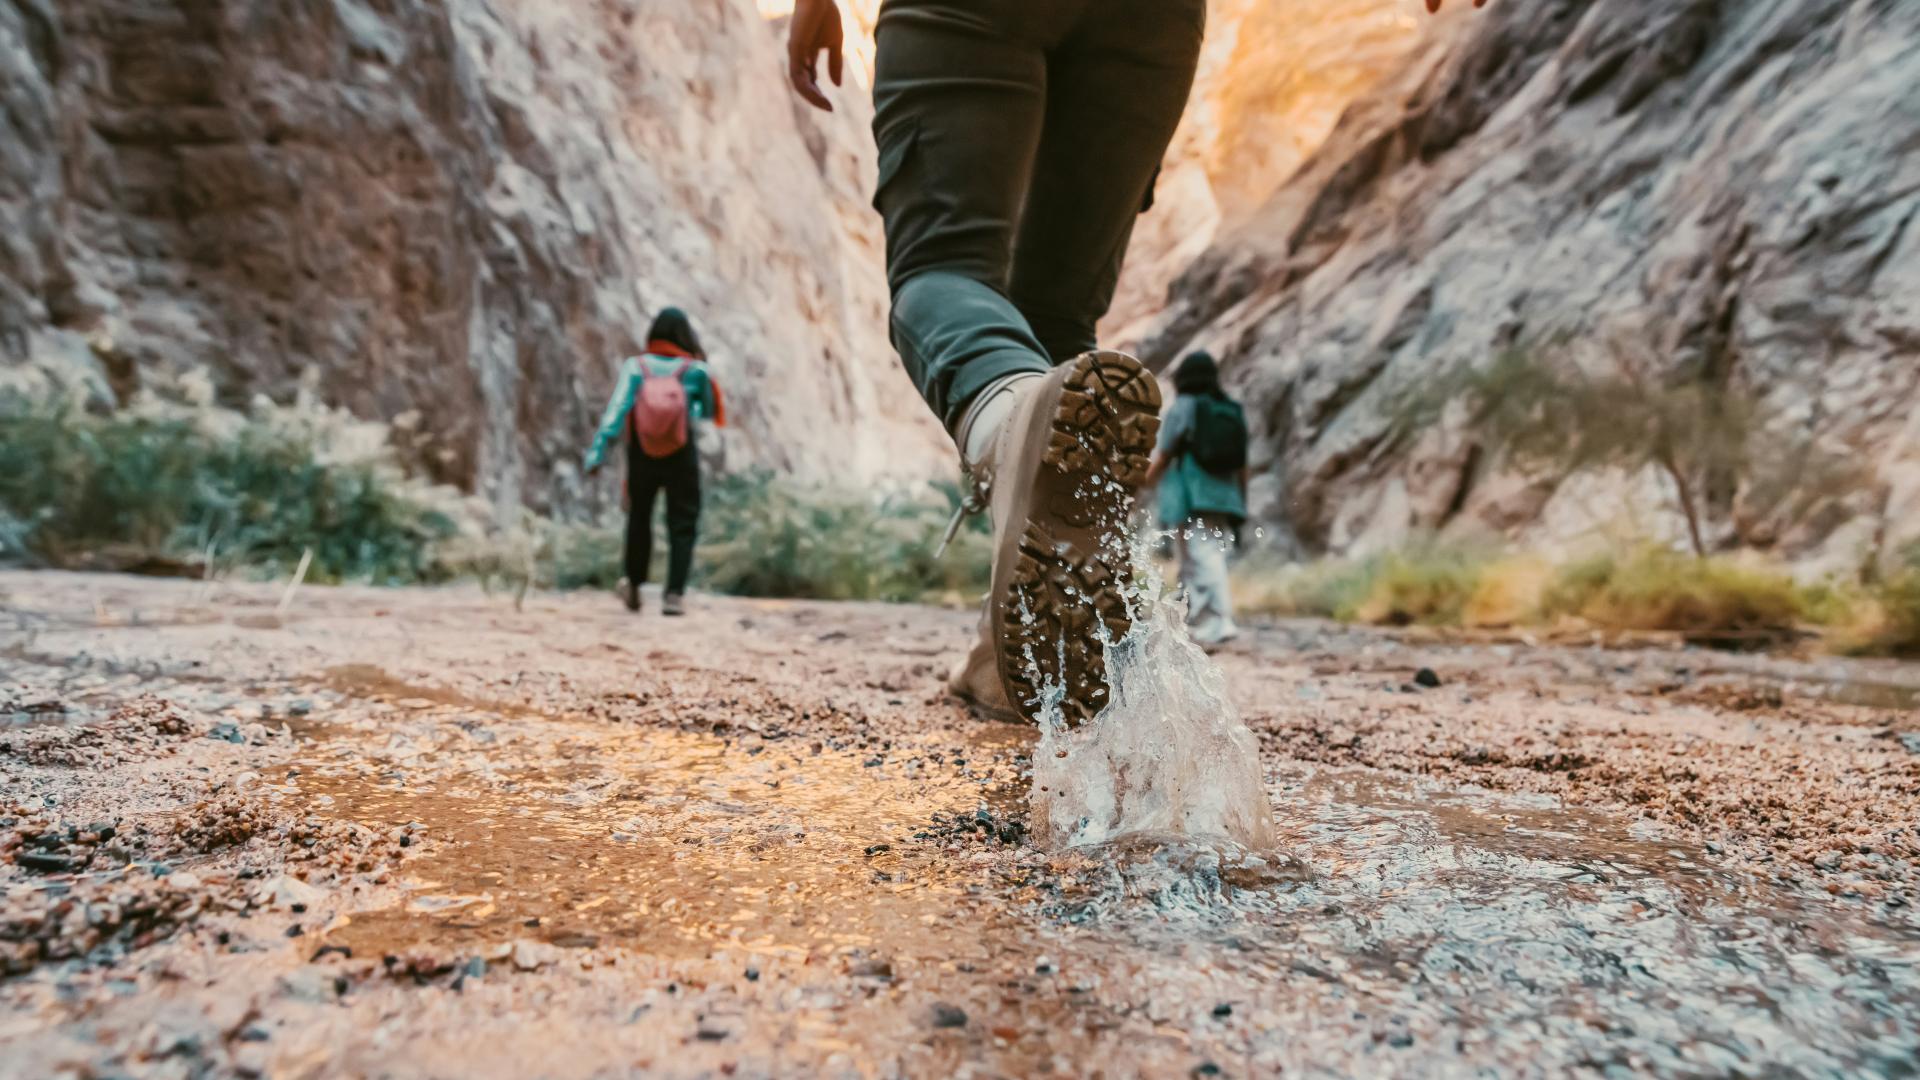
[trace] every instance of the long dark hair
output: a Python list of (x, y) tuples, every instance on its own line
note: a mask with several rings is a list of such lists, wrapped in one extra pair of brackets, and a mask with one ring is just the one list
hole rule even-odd
[(1197, 350), (1185, 356), (1176, 369), (1173, 381), (1177, 392), (1182, 395), (1207, 396), (1224, 399), (1226, 395), (1220, 382), (1217, 362), (1211, 354), (1203, 350)]
[(664, 341), (672, 344), (691, 356), (704, 358), (704, 353), (698, 336), (685, 312), (679, 308), (670, 306), (662, 309), (653, 319), (647, 335), (647, 342)]

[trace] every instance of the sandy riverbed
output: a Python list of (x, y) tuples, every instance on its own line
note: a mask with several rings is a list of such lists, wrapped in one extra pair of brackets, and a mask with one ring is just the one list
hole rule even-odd
[(629, 616), (606, 596), (533, 597), (524, 611), (474, 590), (306, 589), (280, 614), (276, 588), (18, 572), (0, 575), (0, 961), (0, 1074), (13, 1076), (998, 1075), (1150, 1076), (1393, 1073), (1434, 1076), (1494, 1069), (1845, 1073), (1910, 1064), (1920, 1052), (1920, 715), (1901, 709), (1920, 677), (1901, 665), (1429, 641), (1302, 623), (1264, 628), (1219, 657), (1236, 703), (1259, 739), (1282, 850), (1248, 865), (1193, 846), (1043, 853), (1026, 836), (1029, 730), (975, 719), (942, 695), (938, 678), (968, 635), (969, 616), (924, 608), (703, 599), (689, 619)]

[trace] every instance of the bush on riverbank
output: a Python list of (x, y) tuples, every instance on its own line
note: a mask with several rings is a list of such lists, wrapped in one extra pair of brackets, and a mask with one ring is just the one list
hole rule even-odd
[[(52, 566), (164, 569), (187, 573), (285, 575), (311, 550), (310, 580), (404, 584), (470, 579), (515, 590), (607, 588), (621, 575), (621, 533), (615, 524), (563, 523), (528, 515), (514, 528), (489, 527), (469, 499), (407, 474), (389, 440), (391, 432), (302, 399), (288, 406), (259, 402), (245, 414), (211, 407), (202, 401), (149, 401), (103, 416), (65, 404), (0, 402), (0, 560)], [(1318, 617), (1377, 625), (1458, 627), (1579, 626), (1610, 632), (1669, 631), (1710, 642), (1766, 644), (1816, 629), (1836, 651), (1920, 657), (1920, 548), (1899, 569), (1878, 579), (1802, 586), (1778, 568), (1746, 557), (1689, 555), (1652, 546), (1565, 564), (1425, 540), (1375, 557), (1282, 566), (1256, 554), (1235, 569), (1244, 613)], [(970, 518), (947, 553), (934, 556), (959, 491), (932, 485), (886, 494), (806, 487), (763, 472), (715, 479), (709, 486), (696, 571), (700, 587), (739, 595), (974, 604), (987, 584), (990, 542), (984, 517)], [(657, 537), (656, 562), (665, 558), (664, 537)]]
[(1750, 556), (1723, 555), (1701, 558), (1655, 545), (1554, 565), (1538, 558), (1422, 542), (1396, 552), (1350, 560), (1332, 559), (1280, 567), (1255, 555), (1236, 568), (1236, 598), (1245, 613), (1323, 618), (1374, 625), (1485, 628), (1524, 627), (1588, 628), (1611, 633), (1672, 632), (1707, 643), (1763, 645), (1778, 643), (1806, 633), (1821, 633), (1836, 650), (1860, 654), (1920, 656), (1920, 548), (1911, 554), (1905, 568), (1878, 581), (1800, 584), (1782, 569)]
[[(285, 575), (311, 550), (308, 580), (396, 585), (470, 579), (510, 588), (610, 588), (621, 574), (622, 531), (617, 525), (554, 521), (529, 514), (510, 528), (491, 527), (460, 493), (407, 474), (389, 440), (390, 432), (302, 398), (289, 406), (259, 401), (245, 415), (213, 406), (192, 388), (174, 399), (144, 398), (133, 407), (102, 416), (65, 402), (13, 400), (0, 404), (0, 560), (53, 567), (164, 570), (176, 573)], [(972, 603), (985, 588), (989, 542), (983, 517), (970, 518), (944, 556), (934, 555), (959, 494), (950, 484), (881, 494), (807, 487), (760, 472), (711, 480), (705, 501), (696, 573), (700, 587), (734, 594), (799, 598)], [(665, 538), (656, 535), (656, 567), (665, 565)]]
[(312, 550), (309, 578), (316, 581), (357, 580), (393, 585), (434, 578), (433, 546), (455, 534), (458, 495), (408, 480), (383, 441), (343, 438), (343, 417), (311, 403), (282, 407), (263, 404), (244, 415), (185, 404), (144, 401), (140, 407), (101, 417), (64, 402), (12, 403), (0, 408), (0, 557), (55, 566), (170, 565), (188, 572), (207, 563), (285, 573)]

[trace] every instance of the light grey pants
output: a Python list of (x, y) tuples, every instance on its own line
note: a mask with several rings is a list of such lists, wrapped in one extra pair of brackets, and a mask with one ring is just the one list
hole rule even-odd
[(1225, 516), (1202, 514), (1191, 519), (1175, 535), (1180, 581), (1189, 599), (1187, 621), (1194, 640), (1203, 645), (1219, 644), (1238, 635), (1238, 629), (1234, 619), (1228, 565), (1228, 553), (1233, 541), (1234, 522)]

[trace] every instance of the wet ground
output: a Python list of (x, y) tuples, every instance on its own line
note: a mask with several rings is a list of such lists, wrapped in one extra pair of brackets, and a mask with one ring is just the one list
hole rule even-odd
[(1625, 651), (1426, 641), (1310, 624), (1269, 626), (1220, 657), (1234, 699), (1258, 738), (1280, 847), (1260, 858), (1171, 841), (1065, 854), (1036, 850), (1026, 829), (1030, 731), (969, 717), (937, 689), (972, 620), (933, 609), (703, 599), (689, 619), (634, 618), (600, 595), (531, 599), (524, 611), (473, 590), (308, 589), (281, 612), (279, 589), (49, 574), (0, 576), (0, 1075), (669, 1076), (1756, 1075), (1914, 1075), (1920, 1056), (1920, 715), (1904, 708), (1912, 667), (1728, 655), (1681, 649)]

